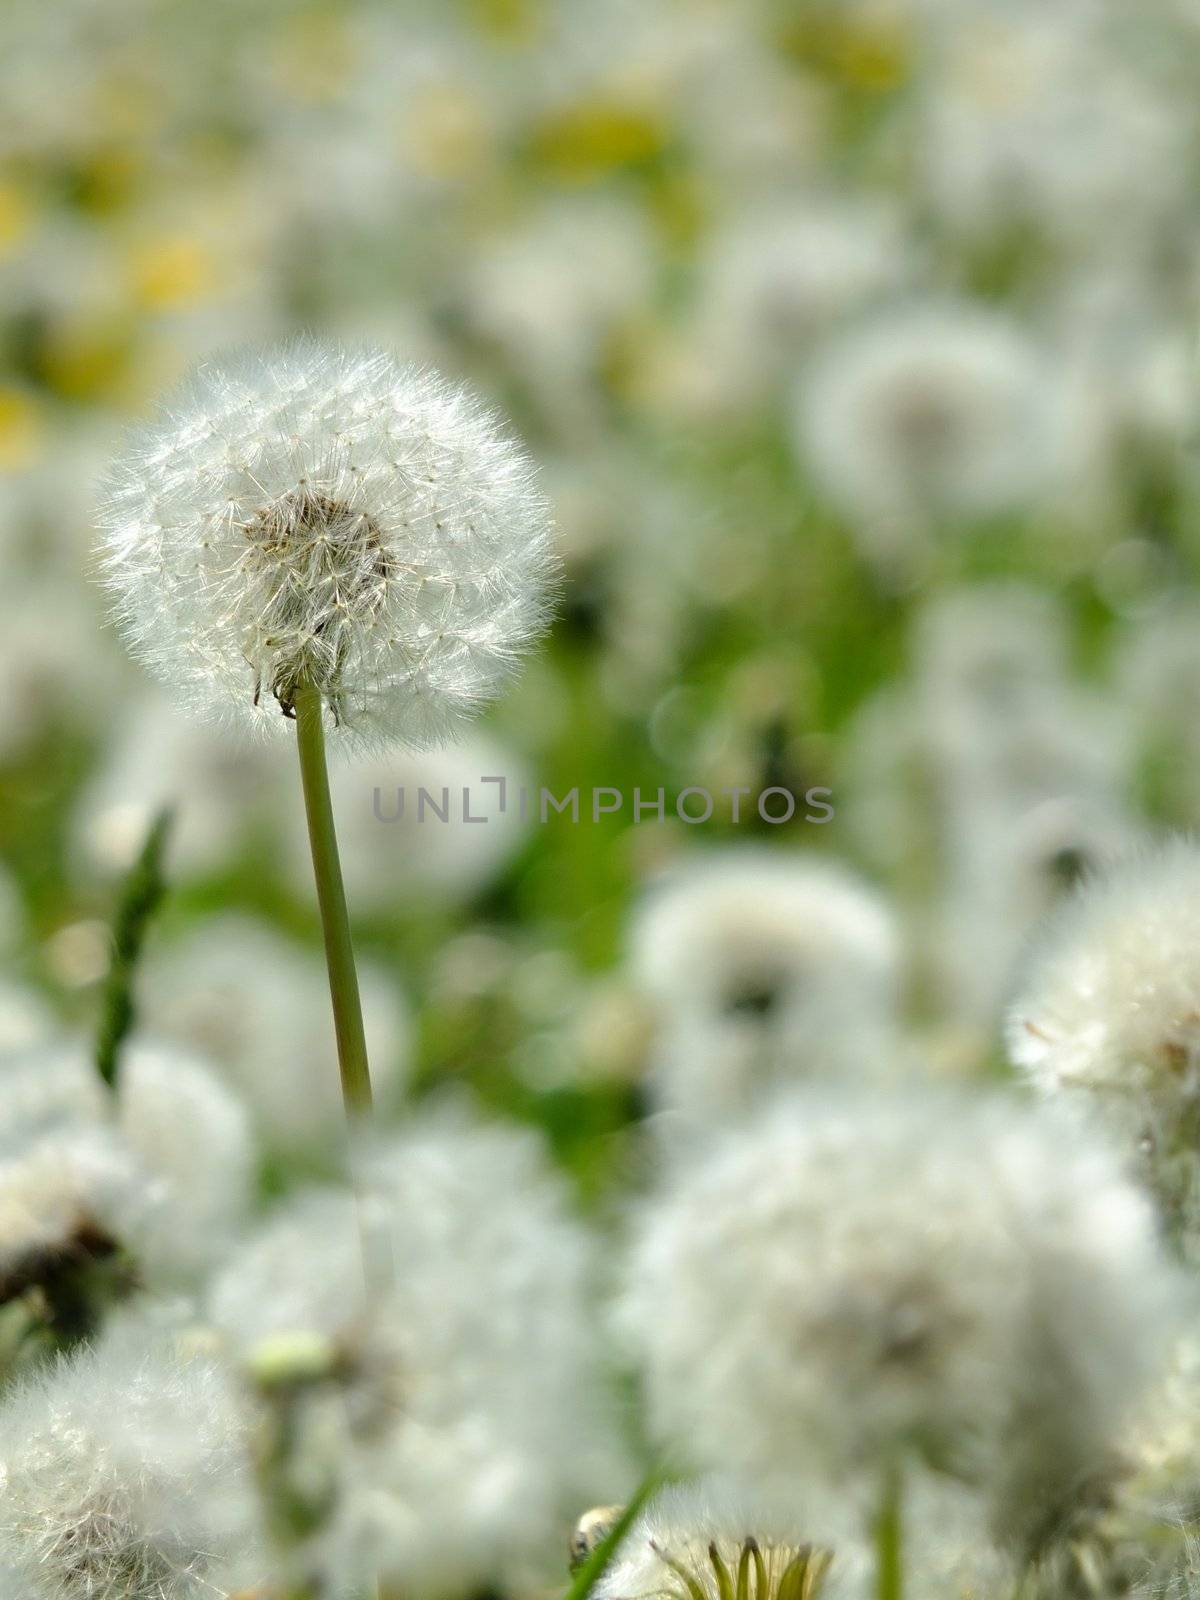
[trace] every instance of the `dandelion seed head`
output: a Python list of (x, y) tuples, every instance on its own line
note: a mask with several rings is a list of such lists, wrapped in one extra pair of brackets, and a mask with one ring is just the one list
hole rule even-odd
[(651, 891), (637, 913), (630, 940), (633, 976), (658, 1013), (659, 1036), (650, 1074), (656, 1106), (700, 1124), (713, 1124), (789, 1078), (844, 1070), (868, 1073), (883, 1056), (879, 1040), (894, 1020), (899, 982), (898, 940), (891, 911), (882, 897), (848, 871), (826, 863), (755, 850), (727, 851), (692, 865)]
[(1169, 1283), (1159, 1259), (1149, 1207), (1103, 1150), (1014, 1104), (921, 1094), (833, 1099), (809, 1093), (782, 1102), (672, 1178), (649, 1206), (626, 1272), (622, 1318), (643, 1358), (652, 1425), (702, 1463), (771, 1484), (820, 1464), (849, 1478), (897, 1449), (994, 1491), (997, 1523), (1028, 1535), (1028, 1519), (1104, 1462), (1112, 1431), (1153, 1370), (1168, 1323)]
[[(659, 1491), (635, 1521), (597, 1587), (598, 1600), (727, 1600), (732, 1593), (746, 1600), (771, 1600), (794, 1591), (825, 1600), (866, 1600), (875, 1593), (876, 1561), (862, 1533), (868, 1504), (822, 1482), (819, 1474), (791, 1481), (786, 1493), (769, 1493), (725, 1476), (709, 1476)], [(912, 1474), (905, 1490), (905, 1575), (914, 1592), (930, 1600), (963, 1600), (967, 1596), (1010, 1592), (1014, 1576), (1012, 1563), (991, 1545), (975, 1492), (947, 1480)]]
[(4, 1444), (0, 1457), (0, 1557), (18, 1575), (24, 1593), (39, 1600), (194, 1600), (226, 1592), (220, 1580), (223, 1568), (245, 1558), (255, 1539), (246, 1461), (244, 1428), (225, 1378), (209, 1361), (177, 1355), (164, 1340), (128, 1337), (119, 1343), (109, 1341), (19, 1383), (0, 1407)]
[(204, 365), (130, 443), (106, 483), (101, 546), (105, 577), (132, 648), (182, 702), (210, 718), (266, 731), (280, 727), (302, 684), (318, 687), (342, 743), (425, 747), (443, 740), (498, 693), (545, 624), (555, 569), (549, 518), (527, 458), (474, 399), (427, 371), (402, 365), (379, 350), (350, 351), (304, 339), (289, 346)]
[(1122, 1503), (1162, 1522), (1194, 1524), (1200, 1516), (1200, 1431), (1197, 1420), (1200, 1415), (1200, 1341), (1186, 1332), (1177, 1342), (1161, 1381), (1156, 1385), (1148, 1404), (1141, 1408), (1127, 1444), (1130, 1472), (1122, 1493)]
[(898, 530), (945, 518), (981, 516), (1019, 505), (1044, 488), (1055, 464), (1050, 382), (1020, 332), (998, 315), (961, 307), (928, 305), (896, 311), (843, 334), (818, 363), (801, 396), (799, 434), (804, 453), (830, 497), (849, 514), (869, 545), (887, 556)]
[(102, 1120), (105, 1110), (105, 1091), (97, 1073), (81, 1043), (61, 1040), (0, 1051), (0, 1143), (11, 1148), (30, 1141), (45, 1132), (71, 1122), (96, 1122)]
[(227, 1245), (250, 1204), (255, 1170), (255, 1146), (246, 1107), (205, 1062), (173, 1046), (140, 1040), (126, 1049), (120, 1071), (117, 1124), (123, 1139), (158, 1186), (160, 1203), (133, 1229), (130, 1242), (136, 1250), (142, 1271), (152, 1276), (190, 1276), (210, 1265)]
[(116, 1138), (105, 1129), (75, 1126), (44, 1134), (26, 1147), (0, 1149), (0, 1278), (10, 1296), (68, 1264), (111, 1253), (130, 1217), (142, 1215), (153, 1202), (152, 1187)]
[(1054, 914), (1026, 957), (1023, 978), (1007, 1020), (1008, 1053), (1016, 1066), (1046, 1095), (1060, 1096), (1105, 1123), (1155, 1189), (1171, 1221), (1190, 1238), (1200, 1220), (1194, 1128), (1200, 1109), (1200, 914), (1200, 849), (1183, 838), (1136, 854), (1106, 875), (1087, 883)]
[(345, 1336), (364, 1315), (361, 1260), (353, 1198), (340, 1189), (315, 1188), (299, 1192), (244, 1238), (212, 1280), (208, 1295), (208, 1315), (241, 1354), (248, 1356), (277, 1337), (302, 1333), (336, 1339)]
[(246, 1111), (203, 1061), (171, 1047), (135, 1041), (124, 1050), (116, 1096), (105, 1090), (85, 1044), (69, 1041), (0, 1054), (0, 1220), (0, 1254), (10, 1270), (44, 1252), (64, 1257), (77, 1247), (85, 1255), (87, 1242), (124, 1245), (136, 1255), (139, 1269), (151, 1279), (194, 1273), (218, 1252), (250, 1198), (253, 1152)]
[[(789, 1513), (726, 1482), (706, 1478), (697, 1484), (661, 1490), (639, 1516), (595, 1589), (600, 1600), (711, 1600), (721, 1600), (744, 1582), (746, 1600), (775, 1600), (805, 1579), (798, 1592), (823, 1597), (851, 1592), (842, 1578), (843, 1553), (803, 1536), (804, 1495), (800, 1493)], [(860, 1551), (851, 1552), (851, 1561), (861, 1561)]]
[[(486, 1126), (460, 1113), (437, 1110), (414, 1120), (406, 1132), (377, 1151), (364, 1173), (365, 1213), (341, 1190), (318, 1191), (290, 1202), (251, 1235), (213, 1282), (209, 1311), (233, 1347), (248, 1358), (267, 1341), (313, 1332), (348, 1355), (345, 1382), (350, 1435), (341, 1456), (339, 1508), (318, 1559), (338, 1574), (380, 1569), (416, 1593), (464, 1595), (488, 1580), (551, 1577), (561, 1564), (564, 1530), (578, 1504), (624, 1483), (625, 1464), (603, 1407), (591, 1239), (572, 1213), (536, 1139), (515, 1128)], [(392, 1299), (364, 1308), (358, 1243), (360, 1218), (387, 1231), (400, 1287)]]

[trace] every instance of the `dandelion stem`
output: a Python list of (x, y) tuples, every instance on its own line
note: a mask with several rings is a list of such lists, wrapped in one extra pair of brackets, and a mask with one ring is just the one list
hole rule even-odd
[(334, 823), (325, 752), (322, 699), (318, 688), (302, 683), (294, 692), (298, 753), (334, 1019), (341, 1086), (348, 1121), (352, 1126), (368, 1117), (372, 1107), (372, 1095), (358, 981)]
[(874, 1539), (876, 1555), (876, 1600), (902, 1600), (903, 1592), (902, 1481), (902, 1474), (898, 1463), (889, 1460), (883, 1470), (874, 1526)]

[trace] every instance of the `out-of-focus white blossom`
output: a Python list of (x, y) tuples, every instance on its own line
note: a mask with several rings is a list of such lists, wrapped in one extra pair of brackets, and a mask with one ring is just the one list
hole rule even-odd
[(561, 1561), (567, 1531), (579, 1505), (624, 1490), (624, 1469), (599, 1385), (592, 1247), (532, 1134), (434, 1112), (379, 1151), (366, 1174), (366, 1217), (382, 1221), (392, 1241), (397, 1289), (380, 1304), (364, 1306), (355, 1202), (330, 1190), (291, 1202), (252, 1235), (214, 1281), (209, 1306), (218, 1325), (245, 1356), (290, 1334), (315, 1332), (351, 1357), (348, 1430), (339, 1471), (340, 1501), (316, 1558), (340, 1575), (378, 1568), (409, 1591), (430, 1594), (467, 1594), (484, 1581), (549, 1579)]
[(102, 1344), (19, 1383), (0, 1406), (0, 1557), (18, 1578), (18, 1594), (31, 1600), (209, 1600), (261, 1575), (254, 1567), (255, 1524), (245, 1429), (226, 1380), (210, 1362), (179, 1356), (162, 1341), (130, 1339)]
[(127, 1249), (150, 1281), (191, 1276), (214, 1259), (249, 1205), (253, 1176), (253, 1151), (245, 1109), (209, 1068), (173, 1047), (135, 1042), (125, 1048), (115, 1098), (105, 1090), (83, 1044), (63, 1043), (10, 1052), (0, 1058), (0, 1208), (7, 1217), (3, 1252), (9, 1265), (45, 1251), (69, 1254), (72, 1239), (94, 1235)]
[(103, 767), (82, 790), (73, 819), (73, 848), (82, 869), (108, 877), (128, 870), (138, 856), (155, 815), (163, 806), (172, 806), (173, 818), (169, 842), (169, 870), (172, 877), (205, 874), (227, 865), (256, 821), (272, 813), (272, 787), (279, 788), (279, 772), (259, 750), (233, 747), (214, 730), (181, 718), (165, 695), (138, 696), (112, 735)]
[[(805, 1574), (812, 1586), (799, 1591), (818, 1600), (866, 1600), (875, 1593), (876, 1563), (863, 1531), (859, 1504), (814, 1478), (793, 1483), (785, 1494), (765, 1494), (725, 1478), (710, 1477), (660, 1491), (638, 1517), (596, 1588), (600, 1600), (651, 1600), (664, 1595), (694, 1600), (693, 1582), (705, 1600), (724, 1600), (726, 1574), (737, 1594), (740, 1574), (745, 1571), (745, 1600), (775, 1600), (790, 1570), (789, 1588)], [(932, 1600), (956, 1600), (1012, 1590), (1013, 1567), (991, 1546), (974, 1493), (946, 1481), (913, 1479), (905, 1499), (905, 1578), (913, 1591)]]
[(938, 973), (939, 997), (960, 1016), (975, 1019), (991, 1034), (1010, 990), (1012, 972), (1037, 925), (1084, 878), (1115, 863), (1139, 844), (1143, 833), (1110, 791), (1057, 791), (1051, 781), (1047, 798), (1028, 803), (1001, 788), (989, 793), (981, 789), (945, 826), (948, 878), (937, 908), (937, 921), (931, 946)]
[(932, 201), (952, 224), (995, 236), (1023, 227), (1075, 248), (1138, 251), (1172, 223), (1169, 208), (1180, 203), (1180, 185), (1193, 116), (1169, 78), (1189, 58), (1179, 49), (1186, 31), (1171, 26), (1169, 6), (1152, 5), (1136, 21), (1118, 5), (1003, 8), (985, 4), (943, 9), (934, 43), (938, 68), (919, 104), (919, 157)]
[[(494, 738), (473, 730), (462, 743), (433, 752), (398, 753), (386, 761), (338, 765), (330, 775), (347, 899), (358, 911), (403, 917), (418, 903), (458, 904), (489, 889), (527, 839), (538, 805), (538, 789), (524, 763)], [(289, 862), (298, 885), (311, 884), (312, 863), (302, 817), (294, 810)], [(521, 789), (527, 796), (522, 816)]]
[(106, 712), (121, 680), (121, 664), (111, 642), (105, 638), (91, 595), (40, 577), (7, 584), (0, 598), (0, 674), (6, 684), (6, 712), (0, 731), (0, 755), (10, 759), (55, 726), (91, 727)]
[(136, 1041), (125, 1048), (120, 1067), (117, 1115), (118, 1130), (160, 1189), (160, 1201), (148, 1222), (129, 1240), (145, 1270), (172, 1276), (191, 1275), (217, 1258), (247, 1214), (253, 1192), (256, 1153), (246, 1106), (208, 1064), (173, 1045)]
[(41, 996), (24, 985), (0, 977), (0, 1052), (23, 1049), (34, 1044), (49, 1042), (56, 1030), (56, 1020), (49, 1006)]
[(881, 896), (842, 867), (816, 859), (746, 848), (700, 858), (648, 893), (630, 935), (633, 976), (656, 1010), (658, 1034), (650, 1068), (655, 1106), (690, 1126), (717, 1127), (783, 1083), (814, 1075), (870, 1076), (889, 1070), (899, 986), (899, 949), (892, 913)]
[(904, 288), (913, 268), (913, 250), (905, 239), (897, 211), (885, 203), (852, 203), (841, 196), (784, 196), (748, 207), (739, 204), (711, 236), (701, 261), (696, 318), (709, 361), (715, 404), (727, 408), (761, 397), (767, 385), (794, 370), (796, 360), (843, 318), (873, 301), (883, 290)]
[(948, 589), (924, 606), (914, 621), (910, 678), (882, 689), (860, 710), (845, 752), (841, 810), (859, 849), (916, 902), (914, 942), (929, 966), (923, 980), (941, 1010), (990, 1038), (1005, 998), (1014, 961), (1036, 924), (1080, 876), (1113, 860), (1137, 843), (1141, 829), (1128, 804), (1129, 719), (1100, 689), (1072, 680), (1068, 620), (1053, 595), (1025, 583), (991, 581)]
[(952, 770), (976, 766), (987, 756), (1000, 765), (1004, 748), (1032, 722), (1045, 699), (1060, 695), (1069, 676), (1070, 642), (1067, 618), (1058, 597), (1043, 588), (1019, 581), (994, 581), (953, 587), (933, 597), (915, 616), (911, 649), (913, 678), (921, 702), (919, 710), (937, 759)]
[(210, 718), (276, 731), (304, 682), (318, 688), (336, 726), (355, 744), (427, 746), (442, 739), (497, 694), (545, 622), (554, 567), (549, 520), (526, 457), (469, 394), (383, 353), (302, 342), (201, 367), (152, 423), (131, 439), (105, 485), (102, 551), (108, 583), (132, 648), (183, 703)]
[(1200, 848), (1178, 838), (1154, 850), (1139, 852), (1109, 874), (1087, 884), (1055, 914), (1026, 956), (1023, 975), (1008, 1017), (1007, 1036), (1011, 1059), (1045, 1094), (1063, 1097), (1105, 1123), (1153, 1185), (1170, 1222), (1193, 1247), (1200, 1218), (1200, 1150), (1196, 1135), (1200, 1112)]
[(1108, 1470), (1115, 1431), (1155, 1370), (1169, 1329), (1170, 1281), (1158, 1253), (1150, 1208), (1101, 1147), (1015, 1103), (909, 1094), (905, 1099), (795, 1097), (673, 1176), (664, 1193), (649, 1202), (626, 1271), (623, 1317), (643, 1358), (651, 1425), (693, 1458), (773, 1485), (815, 1470), (873, 1473), (896, 1450), (986, 1487), (998, 1536), (1035, 1545), (1085, 1481)]
[(1055, 471), (1056, 424), (1051, 376), (1043, 367), (1036, 348), (1002, 313), (962, 305), (918, 304), (882, 314), (836, 339), (802, 383), (798, 415), (798, 442), (826, 493), (847, 513), (868, 549), (888, 558), (902, 551), (915, 533), (948, 519), (977, 518), (1022, 507), (1046, 489)]
[(108, 1256), (155, 1213), (156, 1199), (151, 1181), (119, 1139), (104, 1126), (68, 1125), (42, 1134), (23, 1147), (0, 1146), (0, 1281), (6, 1301), (71, 1263), (85, 1264), (91, 1258)]
[(799, 1592), (822, 1598), (854, 1594), (870, 1568), (870, 1560), (856, 1538), (849, 1550), (843, 1545), (841, 1518), (832, 1529), (824, 1521), (829, 1507), (809, 1508), (801, 1485), (791, 1505), (754, 1495), (724, 1479), (707, 1478), (686, 1486), (673, 1486), (658, 1492), (636, 1519), (596, 1587), (598, 1600), (656, 1600), (663, 1595), (683, 1600), (722, 1600), (731, 1579), (736, 1588), (744, 1576), (746, 1600), (778, 1600), (785, 1577), (789, 1578), (788, 1590), (806, 1580)]
[(654, 281), (653, 240), (640, 210), (612, 195), (604, 197), (558, 197), (493, 240), (482, 239), (469, 258), (463, 289), (465, 312), (474, 333), (502, 347), (513, 369), (535, 385), (550, 410), (556, 408), (560, 427), (579, 409), (576, 426), (586, 421), (592, 408), (583, 406), (613, 339), (637, 314), (644, 316)]
[(14, 1148), (46, 1131), (71, 1122), (94, 1123), (104, 1120), (107, 1094), (82, 1042), (57, 1040), (5, 1051), (0, 1060), (0, 1143)]
[(1185, 1334), (1177, 1343), (1168, 1369), (1133, 1427), (1127, 1449), (1131, 1472), (1122, 1492), (1122, 1503), (1136, 1512), (1171, 1526), (1193, 1524), (1200, 1513), (1200, 1429), (1197, 1422), (1200, 1393), (1200, 1346), (1192, 1334)]
[[(320, 955), (243, 914), (228, 912), (199, 924), (180, 940), (148, 953), (139, 992), (145, 1028), (151, 1035), (192, 1047), (220, 1068), (253, 1112), (262, 1139), (274, 1148), (330, 1145), (344, 1122), (336, 1074), (329, 1069), (335, 1050), (326, 976)], [(366, 1034), (376, 1098), (382, 1109), (394, 1104), (404, 1085), (408, 1062), (408, 1018), (401, 991), (389, 974), (370, 961), (359, 963)]]

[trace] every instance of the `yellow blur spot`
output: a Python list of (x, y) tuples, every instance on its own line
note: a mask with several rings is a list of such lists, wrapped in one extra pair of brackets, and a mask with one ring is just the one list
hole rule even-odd
[(835, 56), (836, 67), (842, 79), (853, 87), (870, 92), (884, 92), (897, 88), (905, 81), (908, 71), (908, 59), (904, 41), (898, 32), (881, 31), (874, 33), (852, 33), (843, 40)]
[(417, 96), (405, 129), (408, 161), (424, 176), (441, 180), (459, 179), (479, 170), (486, 160), (490, 143), (482, 107), (474, 96), (457, 86), (443, 85), (428, 90)]
[(40, 453), (43, 433), (41, 413), (36, 403), (26, 392), (7, 386), (0, 386), (0, 471), (16, 471), (28, 465)]
[(208, 250), (197, 239), (184, 235), (172, 235), (149, 242), (135, 250), (131, 262), (131, 274), (135, 296), (142, 305), (154, 310), (171, 309), (194, 304), (212, 294), (216, 281), (215, 264)]
[(68, 320), (53, 327), (40, 352), (40, 365), (45, 382), (62, 396), (74, 400), (89, 400), (114, 394), (125, 376), (128, 354), (128, 340), (123, 329), (110, 323)]
[(143, 163), (134, 150), (128, 147), (113, 147), (95, 151), (80, 170), (78, 177), (78, 200), (82, 209), (101, 216), (119, 210), (131, 200), (143, 171)]
[(326, 103), (336, 98), (350, 79), (353, 65), (353, 52), (342, 20), (332, 14), (308, 13), (292, 18), (275, 46), (274, 61), (276, 74), (283, 89), (298, 99), (311, 103)]
[(886, 93), (903, 85), (910, 72), (910, 45), (901, 20), (884, 15), (849, 18), (832, 14), (798, 17), (783, 32), (779, 42), (784, 53), (805, 67), (840, 84), (844, 88), (870, 94)]
[(543, 10), (536, 0), (467, 0), (467, 7), (470, 18), (479, 31), (502, 43), (527, 43), (532, 41), (540, 30)]
[(668, 131), (661, 118), (649, 111), (624, 103), (599, 101), (571, 107), (545, 120), (532, 136), (531, 157), (554, 177), (570, 181), (584, 181), (623, 168), (648, 163), (661, 156), (668, 144)]
[(11, 254), (28, 234), (32, 225), (34, 209), (29, 197), (14, 183), (0, 182), (0, 260)]
[(664, 239), (673, 246), (693, 246), (702, 235), (708, 222), (710, 210), (708, 199), (692, 173), (668, 169), (653, 186), (648, 197), (649, 209)]

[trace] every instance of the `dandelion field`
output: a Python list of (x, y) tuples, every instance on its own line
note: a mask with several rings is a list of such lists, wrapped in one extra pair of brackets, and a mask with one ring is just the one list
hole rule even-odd
[(1200, 14), (1190, 0), (680, 0), (8, 1), (0, 38), (0, 1600), (1183, 1600), (1200, 1592), (1200, 487), (1195, 440), (1200, 282)]

